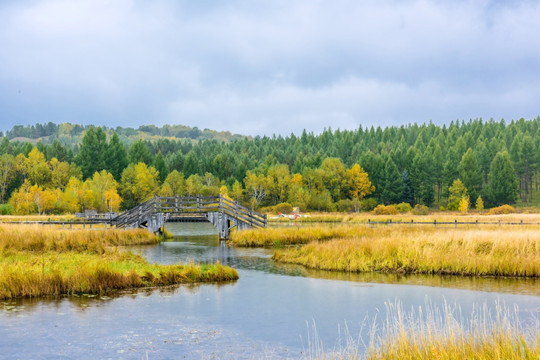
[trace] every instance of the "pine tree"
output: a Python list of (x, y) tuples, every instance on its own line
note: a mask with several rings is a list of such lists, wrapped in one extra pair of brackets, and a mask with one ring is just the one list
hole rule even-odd
[(414, 194), (409, 177), (409, 174), (407, 170), (404, 170), (402, 174), (403, 188), (403, 192), (401, 197), (401, 201), (404, 202), (409, 203), (411, 206), (414, 205)]
[(185, 176), (189, 178), (190, 176), (198, 173), (199, 171), (199, 164), (195, 155), (193, 151), (190, 151), (185, 158), (185, 160), (182, 172), (186, 175)]
[(152, 157), (145, 142), (143, 140), (139, 140), (131, 145), (129, 149), (129, 163), (134, 164), (143, 163), (147, 165), (147, 166), (152, 164)]
[(128, 162), (127, 153), (123, 145), (120, 141), (117, 133), (115, 131), (111, 137), (108, 144), (106, 153), (107, 165), (107, 169), (114, 177), (118, 181), (120, 180), (123, 170), (128, 166)]
[(470, 147), (463, 156), (458, 168), (460, 178), (467, 189), (472, 199), (474, 199), (480, 196), (483, 184), (483, 179), (482, 170), (478, 162), (475, 154)]
[(107, 148), (106, 135), (101, 127), (96, 128), (92, 127), (86, 131), (86, 132), (82, 139), (79, 153), (76, 158), (76, 163), (80, 166), (84, 179), (91, 178), (96, 171), (100, 171), (106, 168), (105, 157)]
[(489, 202), (493, 205), (498, 205), (512, 203), (517, 199), (518, 189), (518, 183), (508, 152), (505, 151), (497, 153), (490, 166), (490, 172), (488, 176), (488, 186), (487, 190), (489, 197)]
[(168, 174), (168, 170), (166, 164), (162, 155), (159, 151), (154, 160), (153, 166), (159, 173), (159, 177), (161, 182), (163, 182), (166, 178)]
[(393, 160), (390, 157), (385, 164), (385, 183), (384, 188), (382, 192), (382, 197), (383, 201), (387, 204), (396, 204), (401, 202), (402, 197), (404, 189), (403, 179), (398, 170)]

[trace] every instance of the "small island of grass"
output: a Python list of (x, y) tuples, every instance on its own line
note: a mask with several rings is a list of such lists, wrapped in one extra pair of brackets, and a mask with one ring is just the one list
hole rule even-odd
[(320, 225), (309, 227), (290, 227), (267, 229), (257, 229), (234, 233), (230, 243), (237, 246), (275, 246), (276, 250), (273, 257), (278, 262), (298, 264), (314, 269), (353, 272), (383, 272), (477, 276), (493, 276), (536, 277), (540, 276), (540, 240), (538, 236), (539, 226), (504, 227), (496, 226), (487, 226), (479, 228), (473, 226), (456, 228), (452, 227), (438, 228), (425, 226), (412, 227), (405, 225), (370, 227), (363, 225), (331, 226)]
[(117, 248), (122, 246), (158, 243), (161, 239), (145, 230), (112, 230), (102, 231), (45, 229), (39, 226), (15, 225), (1, 225), (0, 230), (0, 299), (19, 297), (32, 297), (48, 295), (83, 294), (99, 294), (122, 289), (201, 282), (231, 281), (239, 278), (236, 270), (218, 263), (198, 265), (192, 263), (186, 264), (166, 265), (150, 264), (140, 256)]

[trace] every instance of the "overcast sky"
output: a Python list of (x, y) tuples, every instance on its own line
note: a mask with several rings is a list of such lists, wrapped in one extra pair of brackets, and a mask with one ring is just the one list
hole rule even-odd
[(1, 0), (0, 8), (0, 130), (10, 129), (13, 125), (52, 121), (115, 126), (182, 124), (251, 135), (300, 133), (304, 129), (318, 133), (325, 127), (352, 129), (362, 126), (433, 122), (441, 125), (457, 119), (484, 118), (506, 119), (533, 118), (540, 114), (540, 1), (385, 1), (331, 0), (210, 1), (74, 0)]

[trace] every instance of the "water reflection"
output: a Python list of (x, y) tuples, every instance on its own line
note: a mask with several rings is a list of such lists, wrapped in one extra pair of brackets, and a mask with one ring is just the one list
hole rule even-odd
[(374, 283), (444, 287), (479, 291), (483, 291), (540, 296), (540, 278), (476, 277), (427, 275), (371, 273), (349, 273), (308, 269), (302, 266), (296, 265), (275, 263), (271, 259), (273, 251), (269, 249), (256, 249), (227, 247), (224, 242), (220, 242), (215, 229), (211, 224), (177, 223), (167, 224), (168, 230), (178, 235), (174, 241), (161, 243), (157, 246), (138, 247), (133, 251), (140, 253), (152, 262), (165, 263), (169, 264), (184, 261), (195, 260), (199, 262), (214, 262), (219, 261), (240, 270), (254, 270), (272, 274), (307, 277), (331, 280), (350, 281), (365, 283)]

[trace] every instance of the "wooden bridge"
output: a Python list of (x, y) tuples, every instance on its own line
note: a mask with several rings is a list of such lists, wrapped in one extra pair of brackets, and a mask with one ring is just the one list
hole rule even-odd
[(122, 228), (144, 228), (154, 233), (160, 232), (166, 221), (190, 221), (207, 221), (213, 224), (218, 230), (220, 239), (228, 239), (230, 230), (235, 227), (239, 230), (255, 227), (267, 227), (267, 216), (256, 212), (233, 201), (222, 196), (190, 196), (186, 197), (155, 197), (109, 220), (111, 227)]

